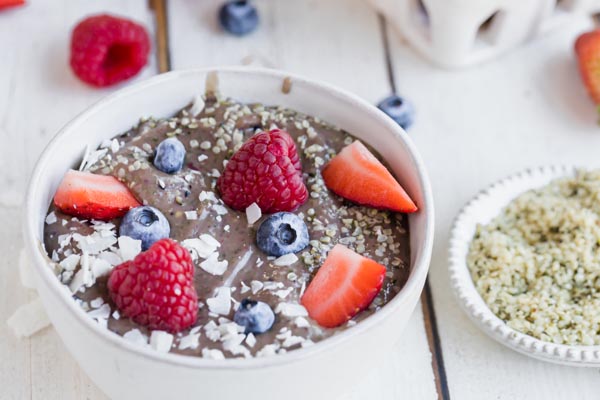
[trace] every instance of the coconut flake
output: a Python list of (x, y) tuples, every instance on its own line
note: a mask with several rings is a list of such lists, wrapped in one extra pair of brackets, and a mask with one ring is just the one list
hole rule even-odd
[(248, 223), (248, 225), (252, 225), (260, 219), (262, 215), (262, 212), (259, 206), (254, 202), (246, 208), (246, 215)]
[(255, 280), (251, 281), (251, 289), (253, 294), (257, 294), (264, 286), (264, 284), (260, 281)]
[(72, 271), (76, 270), (75, 269), (79, 263), (81, 256), (76, 254), (72, 254), (67, 257), (60, 262), (59, 264), (62, 269), (63, 270)]
[(26, 305), (20, 306), (8, 320), (7, 323), (17, 337), (21, 338), (25, 337), (29, 337), (51, 324), (40, 300), (39, 298)]
[(248, 287), (242, 280), (241, 285), (241, 294), (243, 294), (249, 291), (250, 291), (250, 287)]
[(217, 295), (212, 298), (208, 298), (206, 301), (210, 311), (216, 314), (223, 315), (228, 315), (230, 311), (231, 307), (231, 289), (228, 287), (218, 287), (217, 290)]
[(120, 236), (118, 239), (119, 250), (119, 254), (123, 262), (132, 260), (141, 252), (142, 248), (141, 246), (142, 244), (141, 240), (137, 240), (127, 236)]
[(143, 346), (147, 346), (148, 344), (148, 340), (147, 336), (142, 333), (139, 329), (132, 329), (124, 334), (123, 337), (126, 340), (132, 343)]
[(203, 241), (208, 245), (213, 247), (216, 248), (220, 247), (221, 245), (219, 241), (209, 234), (201, 234), (199, 238)]
[(306, 328), (310, 326), (310, 324), (308, 320), (306, 318), (299, 316), (294, 319), (294, 324), (299, 328)]
[(185, 211), (184, 213), (186, 217), (187, 220), (196, 220), (198, 219), (198, 215), (197, 211), (193, 210), (191, 211)]
[(297, 317), (304, 317), (308, 316), (308, 312), (302, 305), (295, 303), (285, 303), (283, 302), (278, 304), (275, 310), (275, 313), (280, 313), (285, 316), (290, 318)]
[(208, 349), (204, 348), (203, 350), (202, 348), (202, 357), (204, 358), (216, 360), (221, 360), (226, 359), (224, 355), (220, 350), (216, 349)]
[(112, 269), (112, 265), (107, 261), (99, 258), (95, 258), (92, 263), (91, 267), (91, 271), (95, 279), (96, 278), (102, 277), (108, 275)]
[(289, 266), (297, 262), (298, 261), (298, 257), (293, 253), (290, 253), (283, 255), (278, 258), (273, 263), (277, 266)]
[(52, 212), (48, 214), (45, 220), (46, 224), (50, 225), (55, 223), (57, 222), (57, 218), (56, 215), (54, 211), (52, 211)]
[(103, 304), (98, 308), (93, 310), (87, 313), (90, 317), (99, 321), (102, 320), (107, 320), (109, 317), (111, 313), (111, 309), (109, 305), (107, 304)]
[(189, 111), (191, 116), (196, 117), (203, 111), (205, 107), (205, 103), (201, 95), (196, 95), (193, 100), (193, 102), (192, 106)]
[(174, 337), (170, 333), (162, 331), (154, 330), (156, 331), (152, 331), (150, 338), (150, 344), (153, 349), (157, 351), (162, 353), (166, 353), (170, 351), (173, 341)]
[(256, 339), (253, 333), (249, 333), (246, 337), (245, 341), (248, 346), (252, 348), (253, 347), (254, 347), (256, 343)]
[(228, 264), (228, 260), (219, 261), (218, 258), (219, 254), (216, 252), (214, 252), (204, 261), (200, 263), (200, 267), (207, 272), (213, 275), (218, 275), (218, 276), (222, 275), (227, 270)]
[(192, 334), (191, 333), (182, 337), (180, 340), (179, 344), (179, 348), (180, 350), (191, 349), (196, 349), (199, 345), (199, 341), (200, 333)]

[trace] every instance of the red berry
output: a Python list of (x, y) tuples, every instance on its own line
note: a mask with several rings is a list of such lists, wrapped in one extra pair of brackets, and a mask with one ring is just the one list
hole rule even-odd
[(139, 254), (134, 260), (126, 262), (116, 267), (112, 272), (108, 281), (108, 288), (111, 297), (123, 315), (130, 317), (134, 321), (151, 329), (162, 330), (175, 333), (191, 326), (196, 322), (198, 309), (198, 297), (193, 283), (194, 273), (194, 267), (189, 252), (173, 240), (167, 239), (161, 239), (153, 244), (148, 250)]
[(361, 255), (338, 243), (329, 253), (324, 263), (310, 283), (301, 299), (302, 305), (307, 309), (309, 316), (322, 326), (328, 328), (336, 327), (346, 322), (359, 312), (367, 308), (380, 291), (385, 277), (386, 268), (376, 262)]
[(332, 158), (322, 171), (322, 175), (327, 187), (335, 193), (346, 199), (366, 206), (408, 213), (416, 212), (418, 208), (405, 191), (382, 163), (359, 141), (355, 141), (341, 150), (339, 154)]
[(293, 211), (305, 202), (308, 196), (308, 192), (302, 178), (302, 172), (300, 160), (293, 140), (287, 132), (278, 129), (259, 133), (248, 140), (230, 160), (218, 181), (218, 187), (224, 202), (232, 208), (238, 210), (244, 210), (250, 205), (255, 202), (264, 213), (272, 213), (282, 211)]
[(125, 215), (131, 209), (141, 205), (125, 185), (113, 177), (84, 172), (69, 170), (63, 178), (54, 196), (54, 203), (56, 207), (66, 214), (88, 219), (103, 220), (107, 221)]
[(100, 87), (112, 85), (136, 75), (146, 64), (150, 47), (150, 39), (144, 27), (132, 21), (108, 15), (99, 15), (89, 17), (78, 23), (72, 34), (70, 64), (73, 71), (81, 80), (89, 84)]

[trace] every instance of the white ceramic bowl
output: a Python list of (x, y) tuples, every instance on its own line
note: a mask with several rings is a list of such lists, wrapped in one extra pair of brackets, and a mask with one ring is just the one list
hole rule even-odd
[(449, 270), (452, 286), (462, 308), (478, 327), (491, 337), (508, 347), (523, 354), (540, 360), (573, 366), (600, 367), (600, 346), (580, 346), (557, 344), (540, 340), (511, 328), (492, 312), (479, 294), (472, 280), (466, 261), (469, 248), (478, 224), (486, 224), (496, 217), (507, 204), (521, 194), (529, 190), (542, 187), (555, 179), (575, 175), (577, 169), (573, 166), (549, 166), (526, 170), (498, 182), (481, 192), (464, 207), (456, 218), (451, 234), (449, 253)]
[[(418, 300), (428, 271), (434, 231), (433, 203), (429, 182), (422, 162), (412, 142), (401, 128), (376, 108), (355, 96), (326, 85), (281, 72), (242, 67), (170, 72), (123, 89), (99, 102), (67, 124), (48, 145), (37, 164), (28, 188), (24, 231), (26, 245), (33, 261), (37, 288), (50, 318), (68, 350), (91, 379), (112, 399), (154, 399), (177, 398), (238, 399), (242, 398), (275, 399), (336, 398), (376, 365), (399, 337)], [(94, 146), (130, 128), (143, 116), (169, 116), (192, 100), (193, 95), (204, 92), (207, 76), (210, 71), (217, 71), (220, 92), (239, 100), (286, 106), (324, 119), (350, 132), (371, 145), (385, 158), (403, 186), (419, 206), (420, 211), (409, 218), (411, 255), (410, 276), (403, 290), (377, 313), (351, 328), (311, 347), (268, 358), (212, 360), (171, 354), (160, 354), (148, 349), (138, 347), (94, 323), (76, 304), (48, 267), (48, 259), (41, 244), (45, 215), (59, 181), (67, 170), (78, 163), (87, 145)], [(288, 95), (281, 90), (285, 77), (291, 78), (292, 86)]]

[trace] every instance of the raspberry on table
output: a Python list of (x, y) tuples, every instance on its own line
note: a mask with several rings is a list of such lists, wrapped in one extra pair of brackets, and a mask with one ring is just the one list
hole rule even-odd
[(194, 267), (189, 252), (172, 239), (161, 239), (153, 244), (148, 250), (139, 254), (135, 259), (121, 264), (114, 269), (109, 277), (108, 288), (111, 297), (122, 314), (130, 318), (134, 321), (151, 329), (160, 330), (176, 333), (193, 325), (197, 321), (198, 303), (198, 297), (193, 283), (194, 273)]
[(71, 39), (71, 47), (70, 64), (73, 71), (81, 80), (91, 85), (100, 87), (109, 86), (130, 78), (135, 75), (147, 64), (150, 47), (150, 40), (148, 34), (143, 26), (130, 20), (109, 15), (104, 14), (89, 17), (79, 22), (73, 31)]
[(308, 191), (303, 181), (301, 164), (294, 141), (288, 133), (282, 130), (276, 129), (268, 132), (262, 132), (255, 135), (251, 138), (232, 156), (218, 181), (218, 187), (223, 201), (232, 208), (238, 210), (244, 210), (253, 203), (257, 204), (263, 213), (272, 213), (282, 211), (294, 211), (308, 199)]

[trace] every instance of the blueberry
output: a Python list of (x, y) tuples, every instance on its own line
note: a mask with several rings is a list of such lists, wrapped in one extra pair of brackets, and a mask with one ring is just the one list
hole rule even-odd
[(186, 153), (185, 147), (178, 139), (173, 137), (174, 138), (169, 138), (163, 141), (158, 145), (154, 159), (154, 164), (156, 168), (163, 172), (171, 174), (178, 172), (183, 166)]
[(268, 331), (272, 326), (275, 319), (274, 313), (269, 305), (263, 302), (249, 299), (243, 299), (240, 304), (234, 315), (234, 319), (235, 323), (245, 327), (245, 334), (251, 333), (258, 334)]
[(259, 22), (259, 17), (256, 9), (249, 1), (243, 0), (239, 0), (235, 1), (228, 1), (219, 9), (219, 21), (223, 29), (228, 32), (238, 36), (243, 36), (255, 30)]
[(134, 239), (142, 241), (142, 250), (146, 250), (155, 242), (163, 238), (168, 238), (170, 234), (170, 226), (168, 221), (164, 215), (157, 209), (149, 206), (140, 206), (132, 209), (124, 216), (119, 229), (120, 236), (128, 236)]
[(257, 232), (257, 246), (264, 252), (269, 255), (278, 257), (286, 254), (299, 252), (307, 246), (309, 241), (309, 236), (307, 228), (303, 220), (295, 214), (287, 212), (279, 212), (270, 216), (262, 222)]
[(382, 100), (382, 101), (376, 106), (390, 117), (404, 129), (408, 129), (413, 124), (415, 111), (412, 103), (401, 97), (395, 94), (394, 94)]

